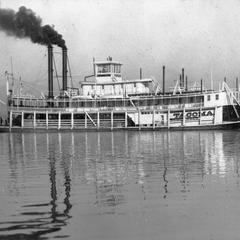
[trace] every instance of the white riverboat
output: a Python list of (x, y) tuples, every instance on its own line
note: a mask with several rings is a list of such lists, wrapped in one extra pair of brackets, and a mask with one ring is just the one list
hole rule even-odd
[(62, 61), (62, 89), (57, 97), (53, 95), (53, 56), (52, 47), (48, 46), (48, 93), (46, 97), (38, 97), (15, 95), (9, 87), (9, 79), (7, 79), (8, 85), (8, 100), (7, 107), (9, 123), (7, 127), (9, 131), (36, 131), (40, 130), (49, 131), (53, 130), (57, 131), (64, 130), (70, 131), (85, 130), (114, 130), (118, 129), (135, 130), (161, 130), (210, 129), (222, 129), (240, 127), (240, 117), (239, 92), (230, 90), (226, 82), (222, 82), (222, 88), (218, 90), (205, 90), (201, 81), (201, 87), (192, 89), (188, 89), (187, 82), (184, 77), (184, 70), (182, 70), (181, 79), (175, 86), (172, 91), (165, 91), (165, 67), (163, 67), (163, 77), (162, 90), (157, 86), (153, 79), (149, 78), (142, 78), (141, 73), (139, 79), (131, 80), (124, 80), (121, 71), (122, 64), (113, 60), (109, 57), (104, 61), (98, 62), (94, 60), (93, 64), (94, 68), (94, 72), (91, 76), (86, 76), (80, 84), (78, 88), (67, 88), (67, 50), (63, 48)]

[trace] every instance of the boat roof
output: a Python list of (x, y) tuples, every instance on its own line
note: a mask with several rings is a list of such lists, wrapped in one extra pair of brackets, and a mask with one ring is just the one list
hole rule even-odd
[(111, 64), (122, 65), (122, 63), (115, 61), (114, 61), (110, 60), (112, 61), (108, 60), (106, 61), (95, 61), (94, 64), (98, 65), (107, 64)]
[(106, 85), (121, 84), (137, 83), (150, 82), (151, 82), (154, 80), (150, 78), (145, 78), (147, 79), (143, 79), (129, 80), (120, 81), (104, 82), (99, 83), (97, 82), (89, 82), (91, 81), (87, 82), (88, 81), (84, 82), (80, 82), (81, 85)]

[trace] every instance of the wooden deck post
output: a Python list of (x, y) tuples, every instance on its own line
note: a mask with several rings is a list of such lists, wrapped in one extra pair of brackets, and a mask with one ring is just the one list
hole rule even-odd
[(86, 112), (84, 112), (85, 116), (85, 130), (87, 127), (87, 116)]
[(9, 130), (11, 133), (12, 123), (12, 110), (10, 110), (9, 119)]
[(167, 126), (169, 130), (170, 127), (170, 109), (168, 107), (167, 118)]
[(111, 131), (113, 128), (113, 111), (111, 111)]
[(24, 126), (24, 112), (22, 112), (21, 119), (21, 127), (23, 130)]
[(183, 111), (182, 115), (183, 113), (182, 126), (185, 126), (185, 107), (183, 107)]
[(138, 120), (139, 130), (141, 130), (141, 126), (140, 125), (141, 121), (140, 117), (142, 116), (140, 116), (141, 112), (139, 108), (138, 110)]
[(126, 129), (128, 125), (127, 120), (127, 115), (128, 117), (127, 112), (125, 109), (125, 127)]
[(153, 110), (152, 120), (153, 128), (154, 130), (155, 128), (155, 110)]
[(46, 127), (48, 130), (48, 111), (46, 111)]
[(97, 127), (99, 130), (100, 124), (100, 114), (98, 110), (97, 115)]
[(33, 127), (35, 130), (36, 126), (36, 111), (34, 111), (33, 114)]
[(58, 115), (58, 130), (61, 129), (61, 112), (59, 112)]
[(201, 125), (201, 117), (202, 107), (200, 105), (199, 112), (199, 125)]
[(217, 110), (217, 106), (215, 106), (214, 115), (214, 120), (213, 118), (214, 122), (213, 120), (214, 125), (217, 124), (216, 114)]
[(74, 127), (74, 115), (72, 111), (71, 116), (71, 129), (75, 128)]

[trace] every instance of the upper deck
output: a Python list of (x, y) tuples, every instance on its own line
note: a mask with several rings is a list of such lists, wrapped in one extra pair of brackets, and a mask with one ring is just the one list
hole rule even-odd
[[(101, 96), (116, 95), (137, 94), (150, 93), (151, 91), (153, 80), (149, 78), (145, 79), (126, 80), (122, 78), (122, 74), (121, 70), (122, 64), (118, 62), (114, 61), (109, 56), (106, 61), (100, 61), (96, 62), (95, 59), (93, 63), (94, 70), (94, 74), (86, 77), (84, 82), (80, 82), (80, 91), (81, 95), (86, 96)], [(87, 81), (87, 78), (91, 78), (91, 81)]]

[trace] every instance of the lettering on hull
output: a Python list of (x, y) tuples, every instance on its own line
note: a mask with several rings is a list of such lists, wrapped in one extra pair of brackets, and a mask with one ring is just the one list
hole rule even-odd
[[(185, 114), (185, 119), (198, 119), (201, 117), (199, 116), (204, 117), (213, 117), (214, 115), (214, 110), (202, 110), (200, 111), (186, 111)], [(182, 120), (183, 118), (183, 111), (179, 112), (172, 112), (170, 115), (170, 119), (173, 120)]]

